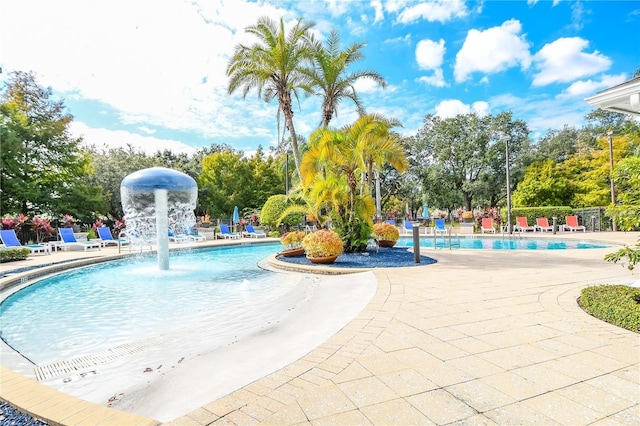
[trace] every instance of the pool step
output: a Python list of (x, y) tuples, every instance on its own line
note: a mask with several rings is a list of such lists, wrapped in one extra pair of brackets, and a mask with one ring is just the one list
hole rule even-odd
[(156, 347), (175, 340), (175, 338), (168, 335), (139, 340), (135, 342), (123, 344), (109, 349), (99, 351), (92, 354), (78, 356), (66, 360), (35, 366), (34, 371), (37, 380), (41, 381), (53, 379), (67, 375), (74, 374), (90, 369), (96, 366), (105, 364), (126, 356), (141, 352), (152, 347)]

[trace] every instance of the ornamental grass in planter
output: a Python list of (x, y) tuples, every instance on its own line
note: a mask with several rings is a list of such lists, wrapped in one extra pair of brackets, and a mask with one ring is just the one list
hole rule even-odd
[(387, 247), (392, 247), (398, 240), (400, 236), (399, 231), (397, 227), (386, 222), (381, 222), (373, 225), (372, 237), (377, 241), (380, 246)]
[(320, 262), (325, 258), (330, 262), (334, 261), (343, 251), (343, 244), (339, 235), (334, 231), (327, 229), (320, 229), (309, 234), (305, 237), (302, 243), (305, 249), (307, 257), (313, 262)]

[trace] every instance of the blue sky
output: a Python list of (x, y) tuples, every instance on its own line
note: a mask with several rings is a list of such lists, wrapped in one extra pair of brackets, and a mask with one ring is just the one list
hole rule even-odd
[[(187, 153), (214, 143), (224, 143), (251, 154), (259, 145), (267, 150), (277, 142), (276, 103), (265, 104), (253, 91), (243, 101), (241, 94), (227, 95), (226, 65), (235, 45), (256, 42), (243, 31), (263, 15), (293, 23), (300, 17), (315, 22), (314, 32), (322, 40), (335, 28), (344, 48), (354, 42), (365, 42), (364, 60), (353, 65), (353, 69), (376, 69), (389, 84), (384, 90), (364, 79), (355, 86), (366, 109), (399, 119), (403, 123), (402, 134), (412, 135), (421, 127), (424, 116), (429, 113), (447, 117), (462, 113), (496, 114), (507, 110), (528, 123), (533, 141), (550, 129), (582, 125), (585, 114), (593, 110), (583, 99), (628, 79), (640, 65), (640, 1), (501, 1), (333, 0), (265, 1), (226, 0), (100, 1), (0, 0), (1, 82), (12, 70), (33, 71), (40, 84), (53, 87), (55, 96), (63, 99), (74, 120), (71, 132), (100, 147), (133, 146), (151, 154), (160, 148)], [(320, 98), (303, 98), (293, 117), (297, 132), (307, 137), (320, 122)], [(340, 126), (354, 121), (357, 116), (354, 106), (344, 101), (331, 125)]]

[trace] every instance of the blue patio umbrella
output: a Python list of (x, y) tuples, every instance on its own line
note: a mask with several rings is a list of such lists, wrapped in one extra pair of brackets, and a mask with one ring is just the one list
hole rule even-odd
[(238, 208), (236, 205), (234, 208), (232, 219), (233, 223), (236, 224), (239, 222), (239, 215)]

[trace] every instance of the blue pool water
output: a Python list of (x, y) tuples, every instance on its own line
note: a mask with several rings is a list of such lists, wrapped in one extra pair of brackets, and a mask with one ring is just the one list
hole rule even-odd
[[(276, 252), (281, 248), (279, 244), (256, 244), (249, 246), (205, 249), (172, 253), (170, 260), (170, 271), (159, 271), (155, 257), (145, 257), (110, 262), (70, 271), (42, 280), (7, 297), (0, 305), (0, 336), (16, 350), (35, 363), (51, 362), (77, 355), (91, 353), (173, 330), (180, 335), (181, 331), (216, 323), (215, 334), (223, 338), (254, 329), (265, 322), (278, 320), (278, 308), (284, 303), (292, 306), (305, 297), (304, 290), (296, 288), (296, 282), (287, 282), (282, 274), (263, 270), (256, 265), (258, 261)], [(237, 330), (232, 322), (240, 324)]]
[[(611, 247), (611, 245), (602, 243), (587, 242), (576, 240), (534, 239), (525, 238), (475, 237), (459, 237), (460, 248), (465, 249), (506, 250), (554, 250), (583, 249), (604, 248)], [(434, 248), (434, 241), (433, 237), (420, 237), (420, 247), (430, 248)], [(413, 247), (413, 240), (409, 237), (401, 237), (395, 247)], [(437, 240), (437, 248), (449, 248), (449, 242), (447, 237), (444, 241), (440, 236)], [(453, 236), (451, 240), (455, 245), (458, 240)]]

